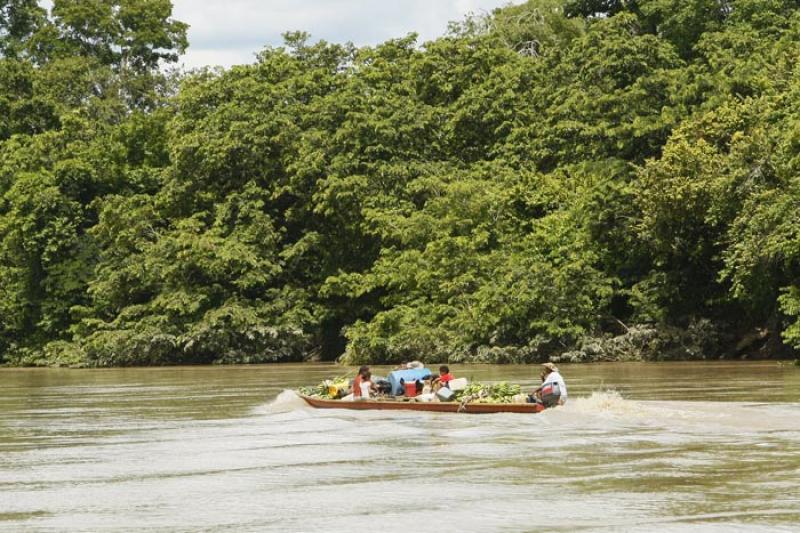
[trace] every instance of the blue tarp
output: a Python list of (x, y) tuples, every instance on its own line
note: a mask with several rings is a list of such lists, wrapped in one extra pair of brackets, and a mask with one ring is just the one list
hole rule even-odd
[(404, 385), (401, 384), (401, 379), (406, 382), (421, 380), (425, 379), (431, 376), (431, 371), (425, 367), (421, 369), (399, 370), (391, 372), (388, 377), (388, 381), (390, 382), (392, 389), (392, 395), (399, 395), (403, 393)]

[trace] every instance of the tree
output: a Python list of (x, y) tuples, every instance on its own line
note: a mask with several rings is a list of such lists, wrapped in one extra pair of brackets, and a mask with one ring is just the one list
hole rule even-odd
[(100, 64), (112, 66), (122, 72), (129, 70), (139, 73), (155, 70), (161, 61), (175, 62), (188, 46), (186, 35), (188, 26), (184, 23), (171, 19), (172, 3), (168, 0), (54, 0), (52, 14), (62, 42), (62, 48), (56, 48), (56, 57), (78, 55), (98, 59)]
[(26, 44), (36, 32), (40, 30), (47, 21), (46, 12), (36, 0), (3, 0), (0, 4), (0, 57), (5, 58), (18, 59), (26, 53)]

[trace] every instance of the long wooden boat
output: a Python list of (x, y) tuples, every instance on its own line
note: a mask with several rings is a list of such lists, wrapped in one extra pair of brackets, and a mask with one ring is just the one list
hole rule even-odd
[(544, 407), (539, 404), (516, 404), (512, 403), (504, 404), (493, 404), (469, 403), (463, 406), (458, 402), (429, 402), (385, 400), (378, 399), (374, 400), (352, 401), (334, 400), (316, 398), (297, 393), (301, 398), (314, 408), (327, 409), (374, 410), (402, 410), (476, 414), (509, 413), (537, 413), (542, 411)]

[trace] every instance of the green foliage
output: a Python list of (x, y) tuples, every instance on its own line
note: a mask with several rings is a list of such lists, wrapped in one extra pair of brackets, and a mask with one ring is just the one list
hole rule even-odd
[(624, 0), (567, 0), (565, 3), (565, 11), (568, 16), (590, 18), (596, 17), (611, 16), (623, 11), (628, 3)]
[(315, 386), (302, 387), (298, 390), (301, 394), (322, 399), (338, 399), (346, 395), (347, 391), (351, 388), (349, 376), (341, 376), (324, 380)]
[[(371, 213), (382, 230), (384, 241), (396, 245), (385, 249), (362, 283), (374, 289), (381, 286), (387, 310), (378, 314), (370, 324), (360, 323), (348, 331), (349, 345), (347, 359), (351, 363), (388, 359), (394, 362), (418, 357), (468, 359), (484, 347), (526, 345), (534, 339), (537, 344), (567, 344), (595, 327), (613, 291), (614, 280), (599, 270), (600, 256), (587, 245), (581, 212), (557, 209), (558, 202), (566, 200), (564, 192), (544, 189), (556, 185), (537, 175), (521, 178), (503, 167), (492, 165), (453, 181), (425, 179), (411, 183), (412, 190), (438, 189), (422, 208), (404, 218), (394, 213)], [(540, 209), (545, 208), (535, 219), (527, 218), (529, 212)], [(519, 198), (521, 191), (532, 191), (531, 198)], [(532, 359), (544, 356), (534, 351)]]
[(513, 385), (506, 382), (502, 382), (494, 384), (484, 384), (477, 382), (471, 382), (468, 386), (460, 391), (456, 392), (454, 397), (456, 401), (475, 403), (489, 403), (493, 404), (504, 403), (512, 403), (514, 397), (521, 394), (523, 389), (518, 385)]
[[(798, 240), (800, 85), (796, 63), (800, 13), (796, 1), (533, 0), (452, 24), (446, 36), (420, 45), (413, 34), (369, 47), (314, 42), (303, 32), (285, 34), (285, 46), (262, 49), (255, 64), (178, 76), (164, 74), (158, 65), (174, 62), (187, 46), (186, 25), (173, 19), (169, 0), (55, 0), (49, 10), (29, 0), (0, 1), (0, 359), (16, 364), (103, 365), (258, 362), (340, 357), (353, 364), (416, 359), (523, 363), (579, 352), (590, 359), (591, 338), (628, 338), (638, 357), (657, 342), (630, 332), (714, 332), (715, 345), (766, 331), (768, 351), (777, 352), (782, 339), (800, 350), (800, 260)], [(679, 357), (704, 357), (702, 352), (671, 341)]]
[(173, 4), (168, 0), (54, 0), (52, 10), (53, 24), (61, 37), (60, 42), (51, 48), (56, 55), (78, 55), (98, 59), (101, 64), (112, 65), (122, 70), (147, 71), (157, 68), (159, 60), (176, 61), (188, 45), (186, 34), (189, 25), (170, 19)]
[(518, 6), (509, 6), (495, 11), (487, 22), (491, 29), (491, 34), (500, 39), (503, 46), (525, 56), (540, 56), (570, 45), (573, 40), (582, 34), (584, 26), (583, 20), (566, 18), (564, 3), (560, 0), (531, 0)]
[(3, 0), (0, 4), (0, 57), (6, 57), (15, 58), (24, 53), (26, 43), (31, 37), (44, 23), (46, 19), (46, 11), (40, 6), (38, 0)]

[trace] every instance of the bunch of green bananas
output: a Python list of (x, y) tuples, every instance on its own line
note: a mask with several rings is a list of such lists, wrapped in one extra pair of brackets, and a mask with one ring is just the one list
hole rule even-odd
[(521, 386), (503, 382), (495, 384), (484, 384), (477, 382), (472, 382), (464, 389), (456, 394), (456, 400), (462, 400), (470, 397), (470, 401), (478, 403), (511, 403), (514, 396), (521, 393)]
[(324, 399), (338, 399), (346, 395), (350, 387), (350, 379), (346, 376), (341, 376), (324, 380), (315, 386), (307, 387), (302, 387), (297, 390), (304, 395)]

